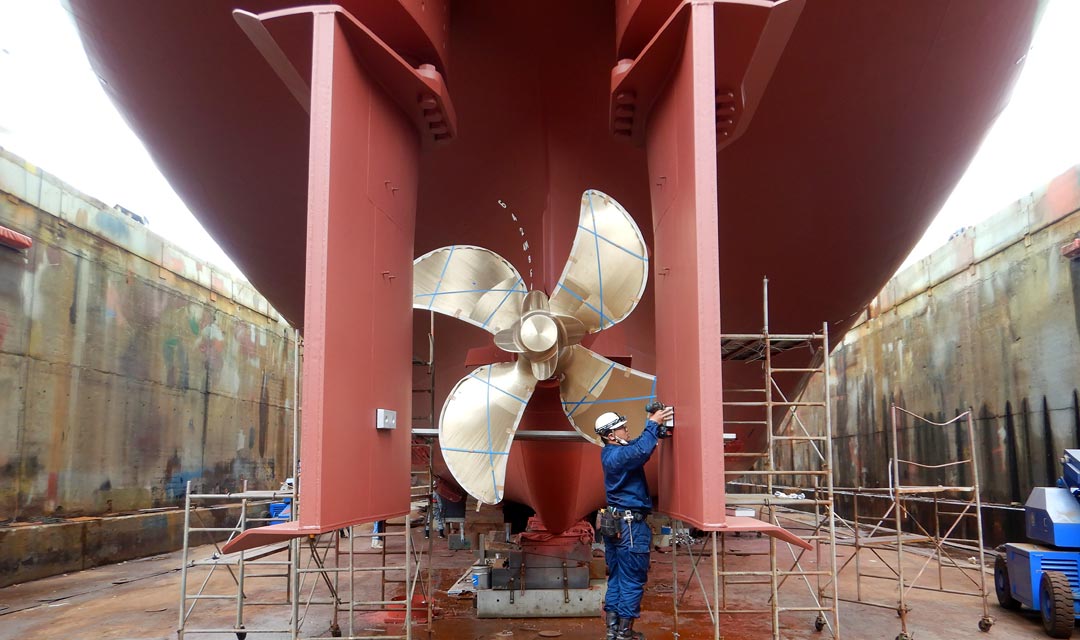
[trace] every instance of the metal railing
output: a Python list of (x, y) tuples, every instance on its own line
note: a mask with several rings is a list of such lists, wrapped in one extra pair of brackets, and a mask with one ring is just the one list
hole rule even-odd
[[(267, 559), (281, 552), (292, 553), (287, 545), (276, 545), (253, 552), (243, 551), (231, 554), (224, 554), (218, 541), (221, 533), (228, 533), (226, 541), (232, 540), (253, 523), (265, 524), (274, 519), (270, 517), (248, 518), (249, 501), (264, 501), (292, 498), (294, 493), (287, 491), (247, 491), (245, 480), (242, 492), (196, 494), (192, 492), (192, 482), (187, 482), (183, 536), (179, 617), (177, 632), (179, 640), (189, 634), (234, 633), (240, 638), (249, 633), (287, 633), (289, 629), (275, 628), (247, 628), (244, 607), (282, 605), (288, 604), (289, 594), (284, 601), (248, 601), (245, 592), (246, 581), (258, 578), (290, 578), (291, 571), (281, 572), (282, 567), (288, 569), (293, 563), (291, 558), (286, 560)], [(229, 600), (235, 601), (235, 616), (232, 628), (216, 625), (209, 627), (193, 626), (193, 620), (197, 607), (202, 601)], [(231, 503), (235, 505), (238, 500), (240, 512), (233, 527), (207, 526), (196, 507), (198, 503)], [(192, 538), (201, 534), (213, 545), (214, 551), (209, 558), (192, 559)], [(221, 586), (211, 586), (212, 577), (222, 571), (228, 574), (235, 591), (230, 593), (220, 592)], [(188, 587), (192, 570), (206, 569), (205, 575), (195, 592), (189, 594)], [(249, 573), (261, 567), (271, 567), (271, 572)], [(192, 517), (199, 522), (193, 526)]]

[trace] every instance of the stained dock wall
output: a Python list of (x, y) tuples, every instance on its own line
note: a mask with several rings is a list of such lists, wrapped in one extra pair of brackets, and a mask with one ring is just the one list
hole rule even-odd
[[(900, 422), (900, 457), (932, 465), (973, 456), (979, 464), (983, 500), (994, 505), (1022, 505), (1033, 486), (1053, 485), (1060, 472), (1062, 449), (1080, 447), (1080, 261), (1072, 260), (1061, 250), (1080, 235), (1080, 168), (1073, 168), (1044, 187), (954, 238), (948, 244), (893, 278), (831, 356), (837, 485), (852, 487), (888, 487), (890, 404), (895, 403), (929, 420), (943, 422), (972, 407), (975, 419), (976, 446), (971, 452), (958, 428), (932, 428), (919, 419)], [(984, 514), (989, 542), (1023, 539), (1022, 511), (989, 507)], [(905, 472), (905, 484), (971, 484), (970, 473), (951, 468), (937, 471)]]
[(149, 231), (146, 226), (0, 149), (0, 224), (32, 237), (34, 246), (21, 252), (0, 246), (0, 521), (32, 521), (47, 517), (95, 516), (182, 505), (187, 480), (202, 492), (236, 489), (246, 480), (252, 489), (276, 488), (290, 472), (294, 357), (294, 332), (250, 285), (198, 260)]

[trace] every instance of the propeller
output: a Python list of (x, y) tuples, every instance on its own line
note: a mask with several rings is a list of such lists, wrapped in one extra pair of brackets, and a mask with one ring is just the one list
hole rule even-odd
[[(414, 308), (429, 310), (457, 318), (493, 333), (495, 346), (518, 357), (513, 363), (498, 363), (477, 368), (457, 383), (443, 405), (438, 427), (442, 453), (451, 472), (462, 487), (482, 503), (495, 504), (503, 499), (507, 460), (517, 427), (538, 381), (558, 378), (564, 413), (575, 430), (591, 443), (602, 444), (592, 428), (596, 417), (609, 410), (625, 414), (655, 396), (655, 377), (609, 360), (579, 344), (586, 335), (608, 329), (628, 317), (640, 300), (648, 279), (648, 251), (637, 224), (617, 201), (600, 191), (588, 190), (582, 195), (578, 228), (565, 268), (550, 298), (542, 290), (528, 290), (513, 264), (486, 248), (466, 245), (444, 246), (414, 260)], [(635, 438), (644, 426), (633, 421), (630, 435)]]

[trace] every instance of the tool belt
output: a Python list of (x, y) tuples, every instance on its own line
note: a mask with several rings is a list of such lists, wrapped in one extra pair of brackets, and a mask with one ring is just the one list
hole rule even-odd
[(597, 530), (601, 536), (618, 540), (621, 536), (621, 527), (618, 521), (635, 522), (641, 522), (646, 520), (649, 512), (627, 509), (623, 509), (609, 506), (598, 512), (598, 521)]
[(645, 521), (650, 513), (645, 511), (630, 509), (623, 509), (621, 508), (608, 506), (605, 510), (611, 512), (616, 518), (628, 521), (639, 522)]

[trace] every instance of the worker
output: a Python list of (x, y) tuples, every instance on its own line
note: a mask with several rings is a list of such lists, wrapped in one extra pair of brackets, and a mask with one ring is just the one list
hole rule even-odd
[(642, 634), (633, 632), (634, 621), (640, 616), (640, 607), (649, 568), (651, 544), (651, 531), (646, 518), (653, 508), (643, 468), (657, 447), (659, 426), (674, 415), (672, 407), (663, 407), (649, 414), (643, 434), (627, 442), (626, 417), (608, 411), (597, 418), (594, 428), (604, 445), (601, 455), (606, 494), (607, 506), (601, 513), (608, 578), (605, 605), (606, 640), (633, 640), (642, 638)]
[(374, 534), (371, 540), (371, 545), (372, 549), (381, 549), (385, 546), (381, 536), (377, 535), (377, 534), (386, 532), (386, 520), (377, 520), (373, 526), (373, 532)]
[(441, 486), (439, 477), (436, 475), (433, 480), (431, 492), (432, 500), (429, 523), (425, 525), (424, 536), (427, 539), (430, 535), (430, 521), (433, 521), (439, 537), (445, 538), (443, 514), (443, 497), (439, 490)]

